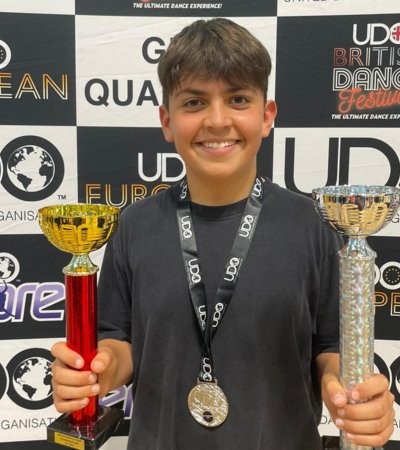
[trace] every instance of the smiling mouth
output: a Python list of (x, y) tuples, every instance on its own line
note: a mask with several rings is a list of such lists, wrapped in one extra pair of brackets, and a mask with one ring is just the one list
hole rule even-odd
[(199, 144), (207, 148), (214, 149), (222, 149), (228, 147), (230, 147), (237, 143), (237, 141), (235, 140), (231, 140), (227, 141), (224, 141), (220, 142), (210, 141), (200, 142)]

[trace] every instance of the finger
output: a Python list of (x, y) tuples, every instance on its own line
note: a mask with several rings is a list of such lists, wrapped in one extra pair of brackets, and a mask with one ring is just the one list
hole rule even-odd
[(381, 433), (373, 435), (357, 435), (350, 433), (345, 434), (346, 438), (351, 442), (356, 445), (366, 446), (370, 446), (374, 448), (383, 446), (389, 439), (393, 431), (393, 424), (391, 424)]
[(350, 420), (346, 418), (339, 418), (335, 421), (338, 428), (352, 434), (363, 435), (368, 435), (379, 434), (386, 429), (386, 428), (394, 423), (394, 409), (388, 410), (384, 416), (374, 420)]
[(105, 346), (99, 348), (98, 352), (91, 362), (90, 367), (93, 372), (97, 374), (99, 374), (105, 371), (106, 369), (111, 363), (113, 357), (113, 353), (111, 349)]
[(89, 400), (88, 398), (84, 398), (72, 400), (65, 400), (60, 398), (56, 395), (53, 395), (54, 403), (56, 410), (60, 413), (68, 413), (79, 410), (83, 408), (88, 404)]
[(352, 400), (358, 401), (363, 400), (367, 400), (380, 394), (388, 390), (389, 386), (389, 383), (386, 377), (382, 374), (375, 374), (364, 382), (358, 385), (351, 391), (350, 396)]
[(53, 382), (54, 385), (60, 384), (70, 386), (79, 386), (90, 385), (94, 384), (97, 380), (97, 375), (89, 371), (80, 371), (55, 364), (52, 368)]
[(81, 400), (85, 398), (94, 396), (98, 394), (100, 389), (99, 384), (93, 384), (95, 385), (77, 386), (55, 385), (53, 391), (54, 396), (60, 401), (66, 401), (79, 399)]
[(384, 394), (362, 403), (354, 404), (348, 404), (338, 412), (340, 417), (344, 417), (351, 420), (371, 420), (378, 419), (384, 417), (387, 412), (393, 409), (394, 397), (392, 393), (388, 392)]
[(324, 375), (324, 376), (322, 381), (324, 385), (324, 390), (328, 395), (330, 400), (336, 407), (340, 408), (345, 406), (347, 402), (347, 398), (346, 393), (337, 375), (333, 373), (328, 373)]
[(84, 364), (83, 358), (76, 352), (69, 348), (65, 342), (58, 342), (52, 346), (51, 351), (52, 355), (59, 361), (63, 364), (78, 369), (82, 368)]

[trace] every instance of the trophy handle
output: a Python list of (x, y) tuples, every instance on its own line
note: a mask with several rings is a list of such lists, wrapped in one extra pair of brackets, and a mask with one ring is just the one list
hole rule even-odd
[[(376, 254), (368, 245), (364, 237), (350, 237), (344, 248), (339, 253), (340, 263), (340, 376), (344, 387), (348, 392), (356, 385), (365, 381), (373, 375), (374, 365), (374, 316), (375, 312), (374, 299), (374, 266)], [(368, 450), (372, 447), (358, 446), (348, 441), (341, 432), (341, 450)]]
[[(72, 349), (81, 355), (84, 360), (84, 365), (81, 370), (90, 370), (90, 364), (97, 352), (97, 297), (96, 293), (97, 283), (97, 272), (92, 274), (83, 276), (65, 274), (66, 301), (66, 331), (67, 345)], [(89, 426), (95, 423), (98, 417), (98, 396), (89, 397), (89, 402), (83, 409), (70, 413), (70, 423), (74, 426)]]

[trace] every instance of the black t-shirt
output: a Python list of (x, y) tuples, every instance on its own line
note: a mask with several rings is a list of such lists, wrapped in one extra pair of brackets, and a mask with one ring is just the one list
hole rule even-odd
[[(315, 367), (315, 357), (319, 352), (338, 352), (338, 261), (336, 253), (341, 240), (321, 222), (310, 200), (281, 188), (267, 180), (261, 213), (246, 260), (241, 270), (233, 298), (212, 344), (213, 358), (218, 382), (229, 401), (229, 416), (220, 427), (211, 429), (203, 427), (192, 418), (187, 406), (187, 395), (195, 384), (199, 372), (201, 355), (201, 341), (197, 323), (192, 308), (179, 241), (174, 188), (134, 204), (124, 210), (119, 228), (106, 250), (99, 285), (99, 312), (100, 338), (113, 338), (132, 342), (134, 367), (133, 393), (134, 404), (128, 449), (140, 450), (318, 450), (321, 446), (318, 428), (321, 412), (321, 402)], [(206, 286), (208, 307), (214, 303), (216, 291), (246, 203), (241, 202), (221, 207), (191, 206), (201, 266)]]

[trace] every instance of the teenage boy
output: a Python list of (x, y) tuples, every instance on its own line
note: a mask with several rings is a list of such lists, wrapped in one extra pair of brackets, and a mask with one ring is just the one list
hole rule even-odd
[[(73, 411), (85, 405), (89, 396), (105, 393), (133, 380), (134, 406), (128, 448), (142, 450), (316, 450), (322, 447), (317, 427), (321, 416), (321, 396), (337, 425), (354, 444), (377, 446), (387, 441), (393, 429), (393, 399), (384, 375), (376, 375), (346, 394), (338, 380), (338, 265), (336, 253), (340, 244), (335, 234), (320, 222), (310, 200), (290, 192), (257, 175), (256, 159), (261, 140), (269, 135), (276, 113), (276, 103), (265, 100), (271, 61), (265, 47), (245, 29), (229, 20), (220, 18), (207, 21), (196, 21), (175, 36), (159, 63), (159, 75), (163, 89), (164, 104), (160, 109), (160, 119), (166, 141), (174, 143), (186, 166), (186, 181), (154, 197), (135, 203), (124, 211), (118, 231), (106, 249), (99, 288), (100, 341), (98, 354), (91, 363), (91, 372), (75, 371), (83, 365), (81, 357), (60, 342), (52, 348), (56, 361), (53, 367), (54, 401), (59, 412)], [(353, 405), (351, 400), (364, 401)]]

